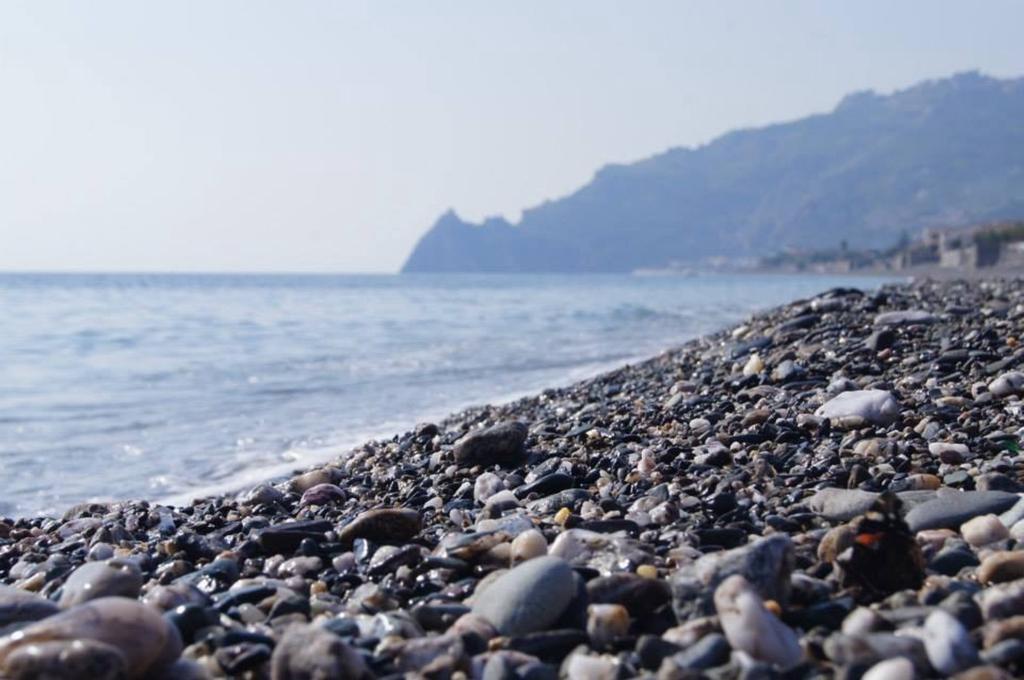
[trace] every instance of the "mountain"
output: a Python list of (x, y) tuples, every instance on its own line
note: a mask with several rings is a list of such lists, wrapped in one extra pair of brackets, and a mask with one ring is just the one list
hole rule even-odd
[(732, 258), (766, 255), (786, 248), (819, 249), (834, 247), (844, 240), (854, 247), (887, 247), (904, 233), (930, 226), (955, 226), (1024, 214), (1024, 78), (999, 80), (973, 72), (923, 83), (887, 96), (867, 91), (846, 96), (832, 112), (756, 129), (731, 132), (697, 148), (675, 148), (633, 164), (605, 166), (587, 184), (570, 195), (527, 210), (516, 225), (497, 217), (480, 224), (467, 223), (449, 210), (421, 238), (403, 268), (403, 272), (623, 272), (721, 256)]

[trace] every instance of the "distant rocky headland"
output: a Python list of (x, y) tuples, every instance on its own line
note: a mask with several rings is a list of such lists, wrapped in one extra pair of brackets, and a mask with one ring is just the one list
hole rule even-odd
[(1024, 216), (1024, 78), (998, 79), (967, 72), (947, 79), (928, 81), (886, 96), (864, 91), (845, 97), (832, 112), (761, 128), (731, 132), (698, 148), (675, 148), (636, 163), (603, 167), (588, 184), (570, 195), (526, 210), (516, 225), (497, 217), (476, 225), (460, 219), (453, 210), (444, 214), (419, 241), (402, 269), (406, 272), (619, 272), (696, 265), (712, 261), (749, 261), (789, 250), (820, 251), (838, 248), (843, 242), (858, 250), (891, 248), (907, 233), (916, 238), (923, 229), (945, 229)]

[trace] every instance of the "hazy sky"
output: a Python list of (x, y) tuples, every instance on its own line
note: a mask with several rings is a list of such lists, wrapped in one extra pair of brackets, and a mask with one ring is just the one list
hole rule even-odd
[(870, 88), (885, 92), (971, 68), (1002, 77), (1024, 74), (1024, 3), (923, 1), (653, 2), (560, 1), (472, 2), (212, 1), (185, 2), (0, 0), (0, 270), (388, 271), (397, 269), (421, 233), (449, 206), (473, 220), (500, 213), (514, 220), (521, 209), (570, 192), (606, 162), (636, 160), (671, 146), (700, 144), (734, 127), (758, 125), (831, 109), (846, 92)]

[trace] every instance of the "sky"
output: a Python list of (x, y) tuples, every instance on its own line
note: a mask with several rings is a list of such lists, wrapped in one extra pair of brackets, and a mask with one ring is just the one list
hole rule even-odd
[(996, 77), (1024, 76), (1023, 3), (1016, 0), (971, 3), (936, 0), (737, 2), (534, 0), (503, 2), (179, 0), (175, 2), (3, 0), (0, 4), (0, 271), (117, 271), (390, 272), (398, 269), (421, 234), (449, 207), (472, 221), (498, 214), (515, 221), (522, 209), (570, 193), (607, 163), (635, 161), (674, 146), (696, 146), (737, 127), (756, 126), (830, 110), (847, 92), (870, 89), (886, 93), (927, 79), (975, 69)]

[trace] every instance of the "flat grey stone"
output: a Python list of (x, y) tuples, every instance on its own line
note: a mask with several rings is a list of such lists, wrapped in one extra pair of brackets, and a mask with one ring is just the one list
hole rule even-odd
[(957, 529), (965, 522), (974, 517), (985, 514), (999, 514), (1008, 510), (1018, 502), (1019, 496), (1013, 493), (997, 491), (965, 491), (959, 492), (938, 493), (935, 498), (910, 509), (905, 518), (911, 530), (916, 532), (927, 529), (946, 528)]
[(891, 326), (921, 324), (930, 324), (937, 321), (937, 317), (931, 313), (923, 310), (902, 310), (880, 313), (875, 317), (874, 324), (877, 326)]

